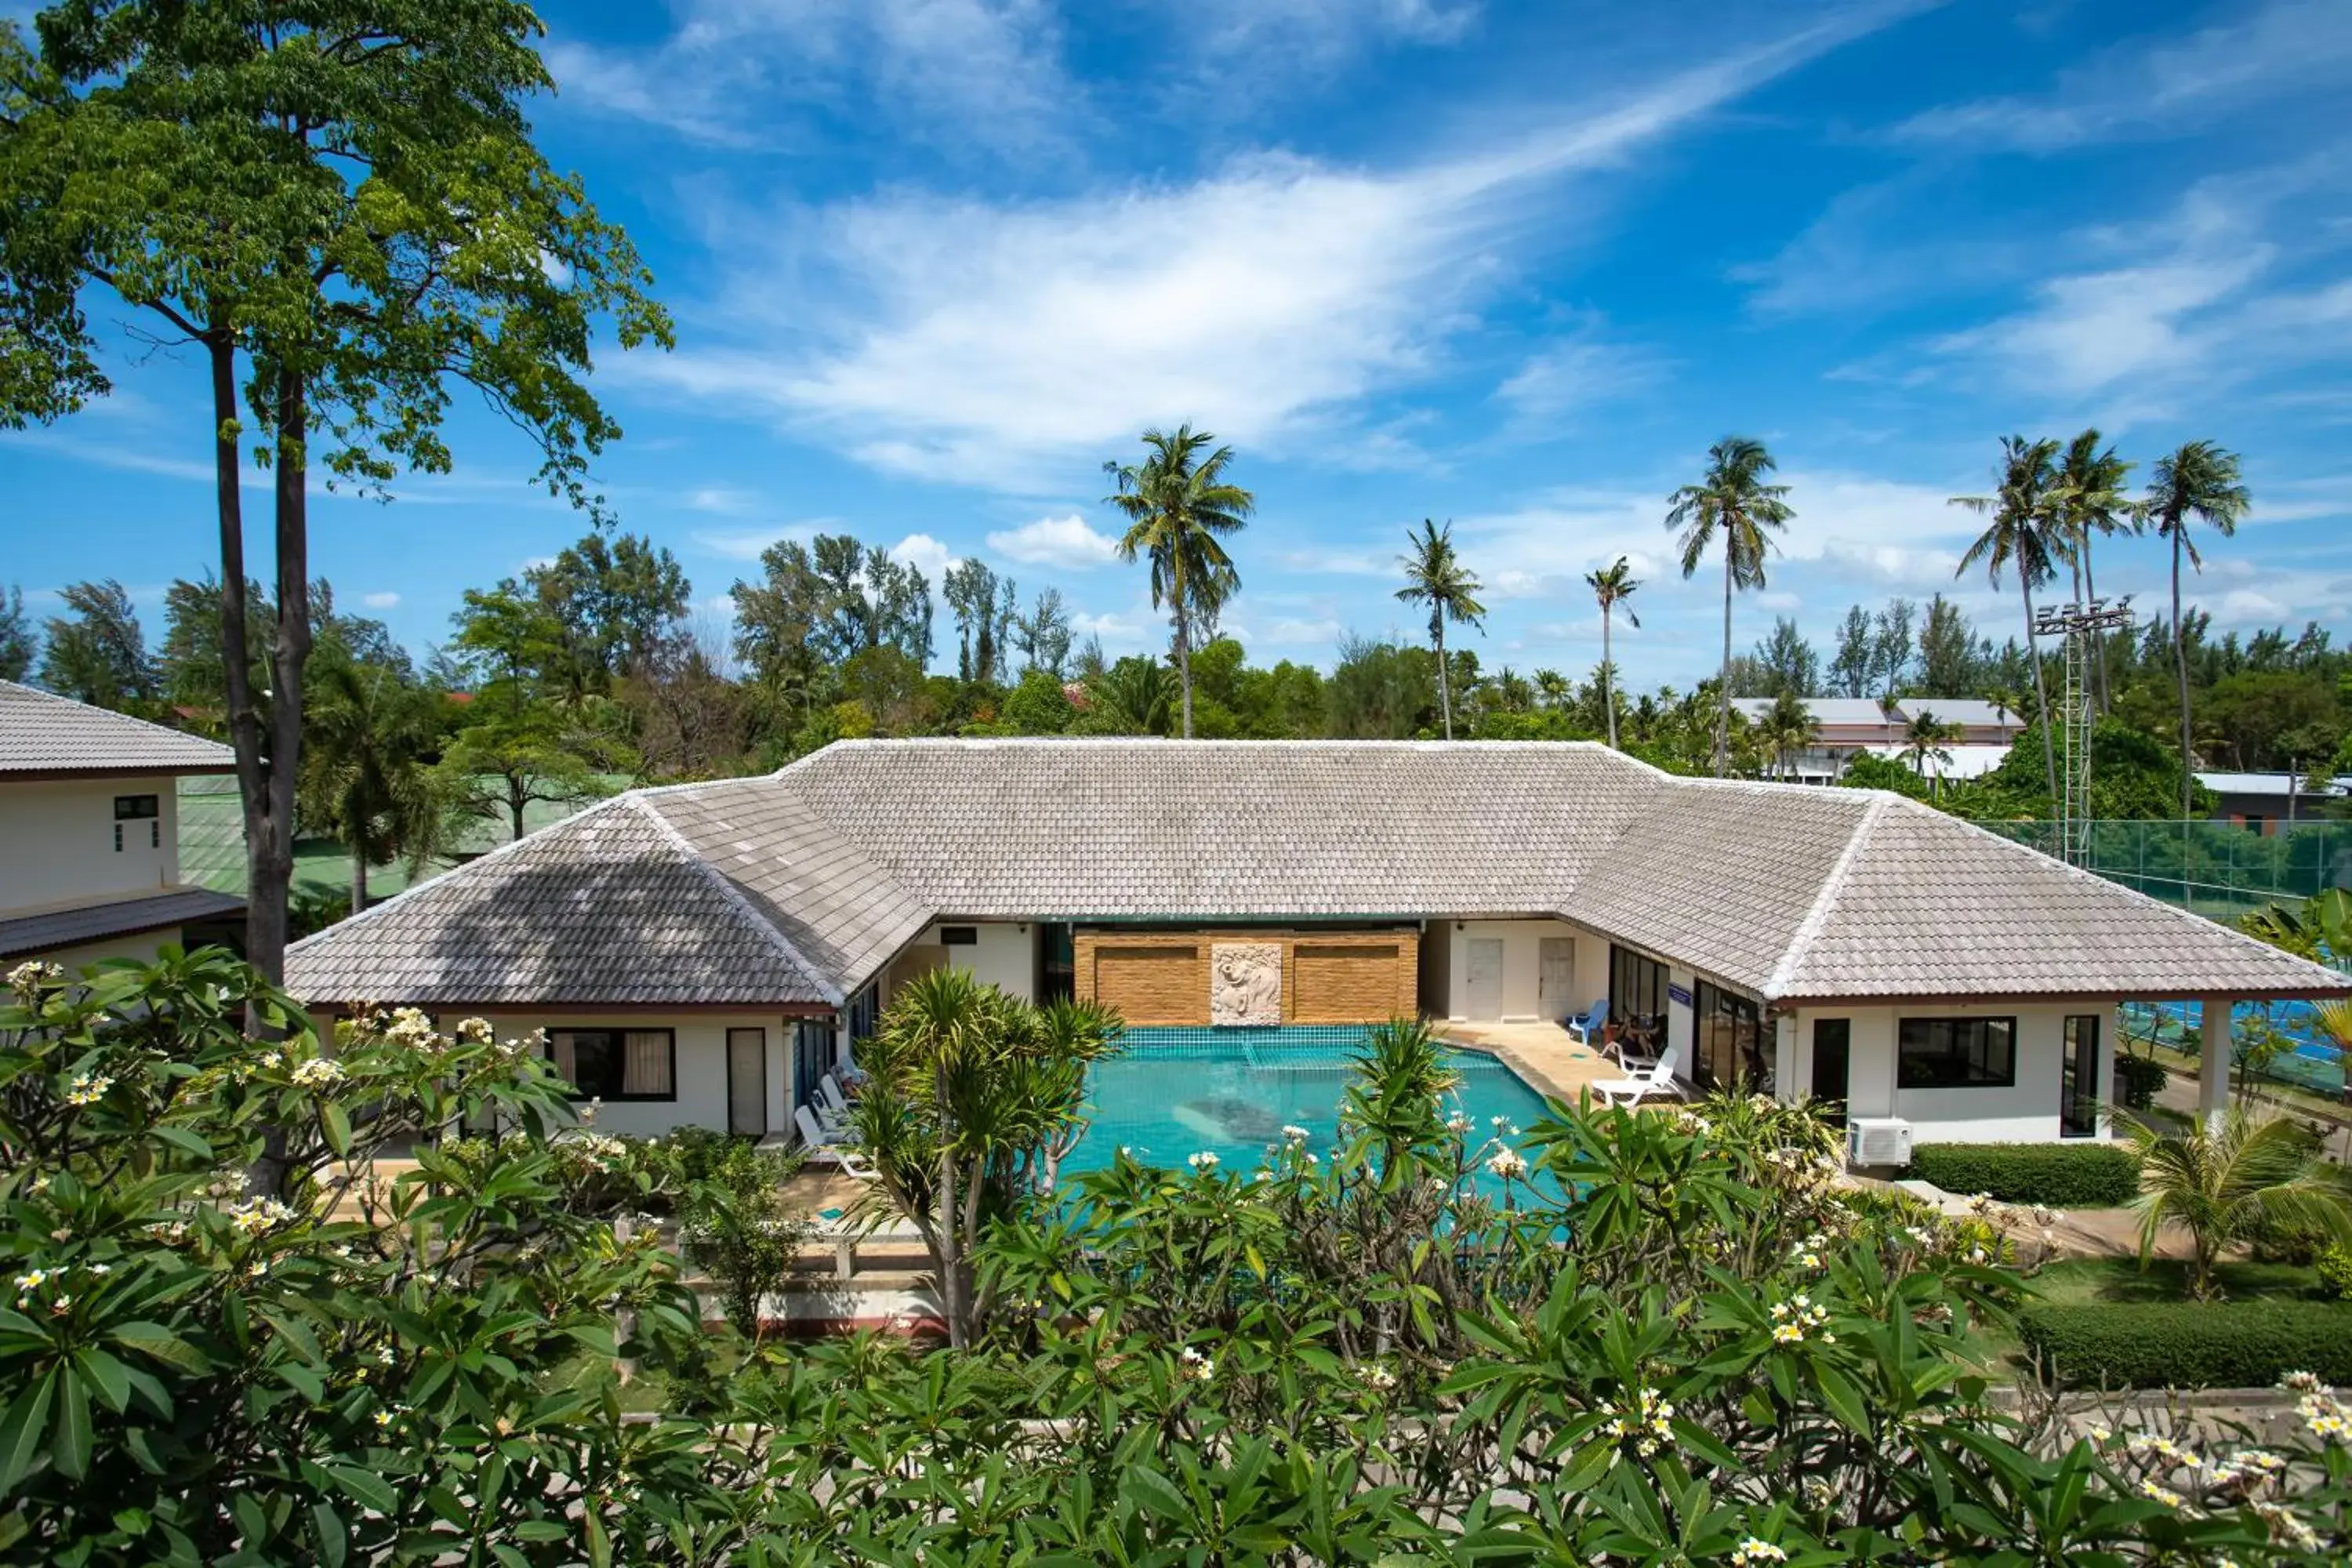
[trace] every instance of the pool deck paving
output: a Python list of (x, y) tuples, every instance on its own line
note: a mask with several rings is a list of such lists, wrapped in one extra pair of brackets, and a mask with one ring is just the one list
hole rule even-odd
[(1601, 1055), (1598, 1048), (1579, 1045), (1560, 1025), (1549, 1022), (1446, 1022), (1435, 1026), (1438, 1036), (1451, 1043), (1493, 1054), (1539, 1093), (1572, 1105), (1593, 1082), (1624, 1079), (1624, 1069)]

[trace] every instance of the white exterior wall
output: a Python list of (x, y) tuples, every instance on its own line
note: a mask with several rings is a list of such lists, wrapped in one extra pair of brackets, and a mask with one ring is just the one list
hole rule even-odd
[[(2059, 1141), (2064, 1021), (2070, 1016), (2093, 1015), (2101, 1018), (2099, 1056), (2092, 1092), (2103, 1102), (2108, 1099), (2118, 1020), (2113, 1005), (2101, 1002), (2075, 1004), (1941, 1005), (1804, 1009), (1799, 1014), (1795, 1040), (1785, 1059), (1793, 1061), (1793, 1074), (1782, 1080), (1781, 1098), (1793, 1099), (1811, 1086), (1813, 1021), (1824, 1017), (1846, 1017), (1851, 1023), (1849, 1114), (1859, 1117), (1898, 1117), (1912, 1123), (1914, 1142), (2054, 1142)], [(2016, 1074), (2010, 1086), (1903, 1089), (1896, 1088), (1897, 1024), (1902, 1017), (2013, 1017), (2016, 1021)], [(2096, 1139), (2107, 1139), (2113, 1131), (2103, 1118)]]
[[(767, 1122), (771, 1135), (792, 1129), (787, 1098), (791, 1034), (798, 1020), (754, 1014), (663, 1016), (650, 1012), (606, 1016), (584, 1009), (560, 1013), (482, 1013), (500, 1039), (520, 1037), (535, 1028), (673, 1029), (676, 1037), (675, 1100), (605, 1100), (594, 1119), (597, 1131), (637, 1136), (656, 1136), (689, 1124), (724, 1131), (729, 1127), (726, 1039), (730, 1028), (758, 1027), (765, 1031)], [(437, 1019), (444, 1028), (453, 1027), (466, 1015), (446, 1014)]]
[(1009, 996), (1034, 1002), (1042, 933), (1036, 922), (991, 922), (950, 921), (940, 923), (975, 929), (976, 944), (948, 947), (940, 944), (938, 923), (926, 928), (899, 955), (890, 967), (884, 989), (886, 996), (906, 979), (934, 967), (950, 966), (968, 970), (981, 984), (995, 985)]
[(1563, 1016), (1608, 994), (1607, 943), (1591, 933), (1564, 921), (1542, 919), (1512, 921), (1433, 921), (1424, 934), (1425, 947), (1444, 946), (1444, 955), (1423, 963), (1424, 985), (1432, 998), (1441, 1002), (1444, 1017), (1456, 1021), (1495, 1021), (1475, 1018), (1468, 978), (1468, 943), (1473, 940), (1500, 940), (1504, 944), (1501, 1021), (1526, 1021), (1544, 1018), (1538, 994), (1541, 942), (1544, 938), (1566, 938), (1575, 942), (1575, 988), (1571, 999), (1557, 1010)]
[(176, 926), (26, 955), (59, 965), (70, 973), (107, 958), (131, 958), (146, 964), (156, 961), (163, 944), (179, 944), (182, 931)]
[[(111, 778), (0, 784), (0, 910), (37, 908), (159, 890), (178, 881), (175, 780), (167, 776)], [(159, 798), (158, 833), (150, 835), (150, 821), (125, 822), (122, 851), (114, 850), (113, 799), (124, 795), (153, 795)]]

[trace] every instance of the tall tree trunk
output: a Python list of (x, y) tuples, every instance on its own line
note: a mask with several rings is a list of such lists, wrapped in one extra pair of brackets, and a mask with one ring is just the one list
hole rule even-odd
[[(2096, 714), (2103, 716), (2107, 712), (2107, 668), (2111, 633), (2103, 630), (2098, 633), (2095, 645), (2096, 658), (2093, 671), (2093, 690)], [(2097, 599), (2091, 551), (2091, 532), (2086, 530), (2081, 542), (2084, 601), (2086, 605)]]
[(520, 839), (524, 834), (524, 821), (527, 800), (526, 791), (510, 776), (508, 805), (509, 809), (511, 827), (510, 841)]
[(941, 1145), (940, 1209), (940, 1290), (952, 1349), (966, 1349), (965, 1327), (961, 1308), (961, 1238), (960, 1232), (961, 1214), (957, 1201), (956, 1169), (950, 1133), (945, 1062), (935, 1067), (935, 1101)]
[(1719, 702), (1715, 751), (1715, 777), (1727, 777), (1729, 696), (1728, 686), (1729, 666), (1732, 655), (1732, 629), (1734, 579), (1734, 562), (1732, 542), (1727, 531), (1722, 660), (1719, 676)]
[(2019, 573), (2025, 616), (2029, 657), (2034, 679), (2036, 695), (2041, 713), (2046, 773), (2053, 806), (2061, 804), (2055, 746), (2053, 732), (2055, 718), (2047, 696), (2046, 683), (2038, 648), (2030, 582), (2021, 562)]
[(1447, 669), (1443, 632), (1443, 605), (1433, 618), (1433, 635), (1436, 652), (1438, 682), (1444, 738), (1450, 742), (1453, 737), (1450, 703), (1450, 682)]
[(1612, 749), (1618, 749), (1619, 740), (1613, 692), (1613, 665), (1612, 652), (1612, 605), (1603, 603), (1603, 641), (1602, 693), (1605, 710), (1608, 743)]
[(235, 753), (244, 829), (248, 889), (247, 945), (248, 957), (274, 949), (282, 953), (284, 917), (281, 895), (273, 936), (265, 891), (275, 879), (290, 876), (290, 851), (280, 870), (272, 852), (277, 839), (271, 828), (269, 781), (264, 755), (260, 717), (256, 709), (250, 678), (250, 631), (247, 619), (247, 573), (242, 528), (241, 456), (234, 342), (224, 329), (215, 329), (206, 342), (211, 381), (217, 516), (222, 563), (221, 627), (227, 728)]
[(275, 388), (273, 460), (277, 569), (276, 635), (272, 647), (268, 722), (269, 748), (262, 848), (247, 848), (253, 876), (248, 891), (247, 960), (273, 982), (283, 981), (297, 776), (301, 736), (303, 676), (311, 644), (307, 552), (307, 388), (301, 372), (281, 367)]
[(1173, 586), (1175, 630), (1181, 701), (1181, 736), (1189, 742), (1193, 732), (1193, 706), (1192, 679), (1189, 662), (1189, 615), (1186, 585), (1182, 570), (1180, 540), (1171, 568)]
[(2172, 626), (2180, 718), (2181, 763), (2181, 820), (2191, 818), (2194, 789), (2191, 710), (2181, 599), (2180, 573), (2186, 517), (2172, 522), (2171, 604)]
[(355, 834), (351, 860), (351, 913), (354, 915), (363, 912), (368, 906), (368, 863), (363, 840), (360, 835)]

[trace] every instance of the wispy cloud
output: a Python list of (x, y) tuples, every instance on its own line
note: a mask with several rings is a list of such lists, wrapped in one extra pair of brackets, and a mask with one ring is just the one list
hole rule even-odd
[(739, 409), (768, 411), (799, 432), (884, 469), (1020, 491), (1047, 489), (1073, 460), (1089, 460), (1143, 425), (1192, 417), (1226, 437), (1275, 447), (1375, 393), (1424, 377), (1498, 279), (1497, 251), (1520, 234), (1531, 200), (1559, 201), (1559, 177), (1601, 170), (1902, 11), (1854, 12), (1760, 47), (1732, 52), (1607, 103), (1590, 103), (1462, 155), (1398, 171), (1350, 169), (1286, 153), (1254, 154), (1192, 184), (1136, 185), (1056, 202), (1004, 203), (901, 192), (850, 202), (770, 226), (730, 257), (745, 300), (769, 297), (780, 270), (808, 280), (808, 318), (839, 323), (835, 340), (812, 352), (797, 331), (622, 365), (623, 373)]
[(985, 539), (989, 549), (1013, 561), (1080, 571), (1111, 563), (1118, 559), (1118, 540), (1095, 530), (1077, 513), (1042, 518), (1013, 529), (988, 532)]
[(1898, 141), (2046, 153), (2095, 142), (2142, 136), (2190, 134), (2221, 115), (2308, 88), (2341, 88), (2352, 61), (2352, 10), (2337, 0), (2274, 0), (2185, 37), (2137, 39), (2117, 45), (2081, 67), (2062, 73), (2047, 95), (1989, 98), (1932, 110), (1903, 121), (1893, 132)]
[(402, 602), (402, 594), (393, 591), (369, 592), (362, 595), (362, 603), (367, 609), (388, 610), (397, 607)]
[(694, 544), (709, 554), (733, 560), (756, 561), (769, 546), (785, 539), (807, 539), (836, 525), (837, 519), (818, 518), (781, 524), (772, 524), (730, 529), (705, 529), (692, 531), (689, 536)]
[(1496, 398), (1509, 408), (1519, 431), (1556, 425), (1570, 416), (1657, 384), (1666, 377), (1669, 369), (1661, 357), (1642, 348), (1611, 340), (1598, 320), (1588, 320), (1541, 346), (1496, 388)]
[(571, 100), (600, 112), (649, 121), (698, 142), (738, 148), (794, 138), (793, 122), (887, 118), (902, 134), (944, 146), (1030, 151), (1064, 137), (1081, 94), (1058, 63), (1058, 20), (1045, 0), (669, 0), (675, 30), (659, 47), (606, 47), (557, 34), (545, 51), (551, 69)]

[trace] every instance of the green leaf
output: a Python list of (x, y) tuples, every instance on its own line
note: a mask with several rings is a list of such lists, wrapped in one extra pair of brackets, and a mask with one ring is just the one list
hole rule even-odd
[(326, 1568), (341, 1568), (346, 1559), (350, 1543), (348, 1531), (333, 1505), (323, 1500), (312, 1504), (313, 1526), (318, 1538), (321, 1560)]
[(1192, 1518), (1192, 1510), (1181, 1491), (1163, 1475), (1147, 1466), (1137, 1464), (1129, 1467), (1122, 1474), (1118, 1488), (1119, 1493), (1131, 1506), (1171, 1521), (1181, 1522)]
[(349, 1154), (352, 1138), (351, 1128), (347, 1113), (341, 1104), (332, 1100), (325, 1100), (320, 1105), (320, 1119), (323, 1134), (331, 1151), (340, 1158)]
[(202, 1373), (209, 1369), (209, 1363), (203, 1353), (164, 1326), (148, 1321), (135, 1321), (112, 1328), (106, 1336), (110, 1342), (185, 1372)]
[(97, 1391), (99, 1398), (110, 1411), (119, 1415), (127, 1407), (131, 1390), (128, 1370), (119, 1360), (105, 1351), (92, 1347), (76, 1351), (73, 1358), (75, 1365)]
[(30, 1468), (45, 1434), (58, 1372), (54, 1369), (32, 1386), (24, 1390), (10, 1405), (5, 1417), (0, 1417), (0, 1496), (13, 1489)]
[(397, 1511), (397, 1498), (391, 1487), (376, 1473), (350, 1465), (328, 1465), (326, 1468), (339, 1489), (369, 1510), (389, 1518)]
[(1814, 1372), (1824, 1403), (1840, 1423), (1858, 1435), (1868, 1436), (1871, 1430), (1870, 1419), (1859, 1389), (1842, 1373), (1828, 1364), (1815, 1363)]
[(203, 1164), (209, 1165), (216, 1162), (216, 1152), (210, 1142), (190, 1128), (169, 1124), (159, 1124), (149, 1129), (152, 1136), (185, 1152)]
[(80, 1480), (87, 1473), (91, 1447), (92, 1426), (89, 1386), (71, 1368), (60, 1367), (55, 1372), (60, 1393), (54, 1436), (50, 1450), (52, 1462), (58, 1472), (68, 1479)]

